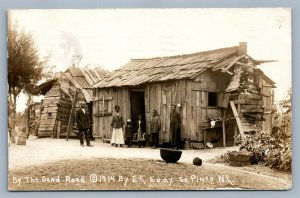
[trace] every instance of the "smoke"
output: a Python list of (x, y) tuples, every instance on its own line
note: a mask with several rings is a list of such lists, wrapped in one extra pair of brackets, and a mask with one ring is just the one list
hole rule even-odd
[(70, 66), (70, 65), (79, 66), (83, 56), (82, 51), (82, 49), (80, 43), (76, 37), (71, 33), (67, 32), (62, 32), (61, 36), (60, 37), (61, 41), (59, 45), (63, 52), (62, 61), (65, 65)]

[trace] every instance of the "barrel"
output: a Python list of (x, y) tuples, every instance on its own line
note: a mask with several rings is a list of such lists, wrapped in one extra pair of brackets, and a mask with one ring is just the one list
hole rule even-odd
[(246, 152), (238, 151), (233, 151), (229, 153), (229, 164), (232, 166), (241, 167), (247, 165), (251, 164), (250, 163), (250, 155), (251, 157), (250, 153)]

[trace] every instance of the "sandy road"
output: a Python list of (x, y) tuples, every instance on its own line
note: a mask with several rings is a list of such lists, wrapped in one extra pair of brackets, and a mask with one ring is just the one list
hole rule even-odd
[[(113, 147), (106, 143), (102, 143), (101, 139), (93, 142), (94, 147), (79, 147), (79, 140), (73, 139), (67, 141), (64, 139), (58, 139), (42, 138), (40, 139), (29, 139), (26, 146), (11, 144), (9, 148), (9, 169), (17, 169), (26, 166), (35, 165), (43, 163), (50, 163), (51, 161), (65, 159), (74, 159), (97, 158), (143, 158), (160, 160), (160, 149), (142, 148), (127, 148)], [(237, 150), (237, 147), (229, 147), (227, 148), (220, 148), (196, 150), (183, 150), (182, 156), (179, 162), (187, 163), (191, 164), (194, 157), (199, 157), (205, 161), (215, 158), (231, 150)]]
[[(143, 148), (137, 148), (113, 147), (108, 144), (104, 143), (100, 140), (93, 141), (94, 147), (79, 147), (79, 140), (72, 139), (68, 141), (64, 139), (54, 139), (46, 138), (36, 139), (32, 138), (27, 141), (27, 146), (10, 144), (9, 150), (9, 155), (8, 159), (9, 163), (9, 170), (21, 170), (28, 166), (43, 164), (48, 164), (59, 160), (68, 159), (74, 159), (78, 160), (87, 159), (101, 159), (105, 158), (130, 159), (137, 159), (143, 158), (148, 159), (161, 160), (159, 149)], [(260, 169), (262, 168), (244, 167), (232, 167), (222, 164), (213, 164), (206, 161), (216, 158), (229, 151), (235, 150), (239, 147), (228, 147), (226, 148), (219, 148), (195, 150), (183, 150), (182, 156), (178, 163), (192, 164), (193, 157), (200, 157), (204, 162), (205, 166), (210, 167), (220, 172), (225, 171), (235, 173), (239, 172), (243, 175), (248, 175), (254, 182), (258, 179), (268, 182), (273, 185), (278, 184), (279, 189), (288, 189), (292, 186), (291, 175), (287, 174), (277, 175), (277, 173), (270, 174), (273, 170), (266, 168)]]

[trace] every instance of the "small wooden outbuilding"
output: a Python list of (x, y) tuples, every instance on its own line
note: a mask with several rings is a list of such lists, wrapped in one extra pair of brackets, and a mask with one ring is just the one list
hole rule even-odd
[[(40, 137), (51, 137), (56, 138), (70, 136), (77, 136), (76, 134), (77, 126), (74, 118), (75, 116), (76, 109), (78, 109), (80, 103), (86, 103), (91, 117), (91, 128), (92, 126), (92, 109), (93, 103), (92, 96), (93, 94), (91, 85), (98, 81), (107, 74), (106, 70), (100, 68), (91, 70), (72, 66), (68, 68), (65, 72), (60, 72), (55, 74), (54, 79), (50, 80), (35, 88), (31, 93), (46, 95), (41, 102), (41, 112), (37, 136)], [(69, 134), (67, 134), (68, 128), (69, 126)]]
[(196, 142), (206, 145), (207, 141), (216, 146), (220, 144), (233, 145), (238, 132), (242, 134), (255, 131), (258, 124), (262, 126), (263, 130), (271, 131), (271, 109), (273, 102), (273, 90), (275, 83), (256, 66), (269, 61), (254, 60), (247, 53), (247, 44), (241, 42), (239, 46), (225, 48), (184, 55), (143, 59), (133, 59), (121, 68), (116, 70), (95, 84), (93, 111), (93, 130), (96, 136), (109, 139), (111, 134), (111, 116), (116, 104), (121, 106), (120, 112), (125, 119), (130, 119), (135, 123), (138, 114), (142, 114), (147, 124), (147, 131), (149, 135), (149, 125), (152, 110), (157, 110), (161, 118), (162, 125), (159, 137), (160, 143), (169, 142), (171, 104), (177, 105), (177, 110), (181, 116), (181, 141)]

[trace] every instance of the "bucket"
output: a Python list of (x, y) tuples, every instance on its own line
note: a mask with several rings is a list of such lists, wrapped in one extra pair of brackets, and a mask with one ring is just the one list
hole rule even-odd
[(229, 164), (232, 166), (243, 167), (241, 166), (249, 165), (250, 163), (250, 155), (251, 157), (250, 153), (246, 152), (238, 151), (233, 151), (229, 153)]

